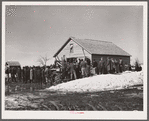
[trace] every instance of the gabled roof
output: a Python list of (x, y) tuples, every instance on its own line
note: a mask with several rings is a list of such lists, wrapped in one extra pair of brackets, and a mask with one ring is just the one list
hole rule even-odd
[(6, 64), (8, 64), (10, 66), (21, 66), (19, 62), (17, 61), (7, 61)]
[(131, 56), (131, 55), (116, 45), (111, 42), (105, 41), (96, 40), (88, 39), (77, 39), (73, 37), (70, 37), (64, 44), (57, 52), (54, 56), (55, 57), (60, 53), (63, 48), (67, 45), (70, 40), (72, 40), (82, 47), (83, 48), (88, 52), (91, 54), (95, 54), (106, 55), (114, 55), (127, 56)]

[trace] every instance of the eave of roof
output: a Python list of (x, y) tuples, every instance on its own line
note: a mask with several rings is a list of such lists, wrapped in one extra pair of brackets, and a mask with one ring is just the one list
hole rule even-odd
[(61, 51), (68, 43), (71, 39), (70, 37), (63, 45), (54, 55), (53, 57), (56, 57)]

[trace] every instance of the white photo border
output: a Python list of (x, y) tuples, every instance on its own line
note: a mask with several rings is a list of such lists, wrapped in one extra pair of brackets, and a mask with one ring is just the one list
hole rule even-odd
[[(2, 101), (2, 119), (116, 119), (114, 120), (121, 119), (125, 120), (127, 119), (132, 120), (136, 119), (139, 120), (147, 119), (147, 22), (148, 17), (147, 8), (148, 10), (147, 2), (15, 2), (9, 1), (7, 2), (2, 2)], [(4, 72), (5, 66), (4, 68), (5, 64), (5, 9), (6, 5), (28, 5), (28, 6), (32, 5), (36, 5), (38, 6), (39, 4), (43, 6), (46, 5), (59, 5), (59, 6), (63, 5), (74, 6), (74, 5), (81, 6), (87, 5), (98, 6), (143, 6), (143, 54), (144, 74), (144, 78), (143, 103), (143, 111), (84, 111), (83, 110), (84, 114), (73, 114), (69, 112), (71, 111), (6, 111), (5, 108), (5, 77), (5, 70)]]

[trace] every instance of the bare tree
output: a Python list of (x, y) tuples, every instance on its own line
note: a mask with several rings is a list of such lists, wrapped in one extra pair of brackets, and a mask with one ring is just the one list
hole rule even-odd
[(45, 66), (46, 66), (47, 62), (50, 58), (47, 57), (47, 55), (43, 56), (40, 56), (37, 61), (40, 65)]

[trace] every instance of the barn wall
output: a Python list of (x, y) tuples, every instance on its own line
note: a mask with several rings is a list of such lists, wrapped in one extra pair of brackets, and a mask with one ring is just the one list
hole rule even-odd
[[(84, 54), (82, 48), (82, 47), (77, 44), (73, 41), (71, 40), (63, 49), (58, 55), (58, 56), (60, 60), (63, 56), (64, 54), (65, 56), (65, 58), (72, 57), (80, 57), (81, 55), (83, 58), (85, 53), (85, 57), (86, 56), (91, 59), (91, 54), (84, 50)], [(72, 53), (70, 53), (70, 44), (73, 44), (74, 52)]]
[(125, 63), (130, 64), (130, 57), (128, 56), (118, 56), (114, 55), (116, 56), (112, 55), (92, 55), (92, 60), (95, 59), (98, 63), (100, 59), (102, 56), (105, 61), (107, 57), (119, 60), (121, 57), (124, 63), (125, 65)]

